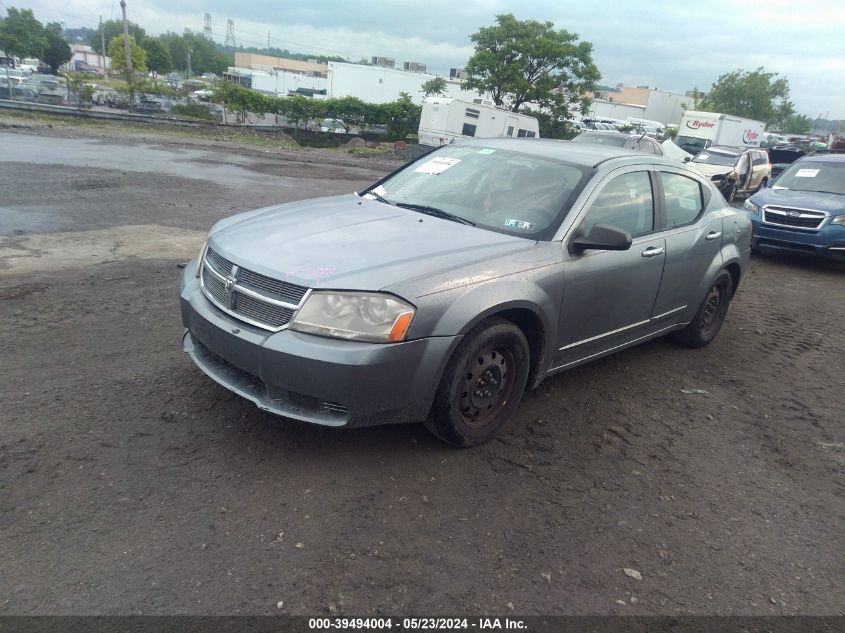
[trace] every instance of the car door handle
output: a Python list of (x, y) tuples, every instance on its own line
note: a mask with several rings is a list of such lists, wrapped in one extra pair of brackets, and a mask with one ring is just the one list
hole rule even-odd
[(664, 247), (650, 247), (642, 252), (642, 256), (648, 258), (654, 257), (660, 255), (664, 253)]
[(721, 236), (721, 232), (718, 232), (712, 231), (706, 235), (705, 238), (707, 241), (711, 241), (717, 239)]

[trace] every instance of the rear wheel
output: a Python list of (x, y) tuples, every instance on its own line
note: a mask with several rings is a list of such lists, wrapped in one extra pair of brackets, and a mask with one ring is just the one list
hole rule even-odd
[(493, 318), (482, 323), (469, 332), (456, 349), (445, 370), (436, 394), (432, 410), (426, 425), (431, 432), (449, 444), (460, 447), (477, 445), (491, 438), (509, 419), (518, 405), (525, 388), (529, 371), (530, 356), (528, 343), (522, 331), (511, 322), (500, 318)]
[(725, 318), (732, 295), (732, 280), (728, 272), (722, 272), (708, 291), (694, 318), (685, 328), (674, 335), (678, 341), (690, 347), (699, 348), (706, 346), (715, 338), (721, 328)]
[(755, 191), (755, 193), (760, 191), (766, 187), (768, 183), (768, 179), (764, 177), (761, 181), (760, 185), (758, 187)]

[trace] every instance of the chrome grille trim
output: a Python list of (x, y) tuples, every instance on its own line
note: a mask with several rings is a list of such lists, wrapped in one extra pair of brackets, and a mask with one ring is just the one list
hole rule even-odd
[(764, 224), (795, 230), (804, 231), (818, 231), (825, 223), (830, 216), (827, 212), (810, 209), (772, 205), (764, 205), (762, 209), (763, 213), (762, 219)]
[[(310, 289), (273, 279), (242, 268), (208, 248), (201, 267), (200, 284), (204, 295), (219, 309), (236, 318), (252, 325), (275, 332), (286, 328), (308, 296)], [(262, 290), (258, 285), (250, 283), (248, 287), (242, 283), (242, 276), (262, 284), (266, 290)], [(282, 297), (287, 298), (299, 297), (294, 302), (282, 300)]]

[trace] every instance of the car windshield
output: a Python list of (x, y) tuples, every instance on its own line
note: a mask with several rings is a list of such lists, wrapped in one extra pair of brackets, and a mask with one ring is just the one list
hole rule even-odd
[(714, 165), (727, 166), (731, 166), (735, 165), (739, 157), (738, 155), (708, 150), (697, 155), (691, 162)]
[(585, 143), (593, 143), (612, 146), (621, 147), (628, 141), (628, 137), (624, 135), (610, 134), (582, 133), (572, 139), (572, 142)]
[(695, 154), (705, 149), (707, 142), (706, 140), (701, 138), (682, 135), (677, 135), (674, 141), (676, 145), (677, 145), (689, 153)]
[(371, 191), (392, 204), (413, 206), (424, 212), (431, 209), (444, 211), (481, 228), (533, 239), (550, 239), (577, 194), (592, 174), (589, 168), (510, 150), (496, 149), (476, 145), (466, 146), (455, 145), (442, 148), (415, 162), (387, 179)]
[(773, 188), (800, 191), (832, 193), (841, 195), (845, 195), (845, 162), (802, 161), (791, 164), (777, 180)]

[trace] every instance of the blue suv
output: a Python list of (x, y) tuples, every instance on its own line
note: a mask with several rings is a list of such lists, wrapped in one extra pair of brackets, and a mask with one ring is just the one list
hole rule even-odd
[(752, 251), (767, 249), (805, 253), (845, 262), (845, 154), (815, 154), (800, 159), (793, 163), (767, 188), (762, 189), (747, 200), (744, 207), (749, 213), (752, 221)]

